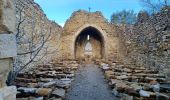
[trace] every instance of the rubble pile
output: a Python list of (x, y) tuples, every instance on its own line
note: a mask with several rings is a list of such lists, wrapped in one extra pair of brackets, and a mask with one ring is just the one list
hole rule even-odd
[(17, 100), (57, 100), (61, 100), (65, 99), (65, 94), (70, 87), (72, 81), (74, 80), (74, 76), (77, 69), (78, 69), (79, 63), (78, 61), (57, 61), (59, 62), (54, 62), (49, 64), (43, 65), (38, 65), (37, 67), (30, 71), (22, 73), (19, 73), (16, 79), (15, 80), (15, 84), (17, 87), (17, 92), (18, 90), (17, 96)]
[(112, 90), (113, 95), (117, 96), (123, 99), (124, 100), (157, 100), (155, 99), (164, 100), (170, 100), (170, 81), (163, 75), (159, 74), (159, 72), (154, 70), (149, 69), (144, 67), (140, 67), (132, 65), (123, 65), (119, 63), (114, 63), (110, 64), (104, 63), (100, 63), (100, 67), (101, 67), (104, 73), (105, 77), (108, 81), (108, 83)]

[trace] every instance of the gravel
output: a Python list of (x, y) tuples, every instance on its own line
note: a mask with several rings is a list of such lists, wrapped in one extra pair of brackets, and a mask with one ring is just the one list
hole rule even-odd
[(71, 88), (66, 95), (66, 99), (69, 100), (119, 100), (116, 97), (115, 98), (111, 92), (111, 89), (109, 89), (108, 85), (100, 68), (97, 67), (99, 66), (92, 64), (87, 64), (83, 66), (82, 66), (77, 73), (75, 79), (72, 84)]

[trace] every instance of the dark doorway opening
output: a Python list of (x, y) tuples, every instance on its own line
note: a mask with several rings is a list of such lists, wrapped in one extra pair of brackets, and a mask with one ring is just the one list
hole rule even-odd
[(100, 31), (99, 32), (96, 28), (92, 27), (88, 27), (84, 29), (79, 33), (79, 34), (76, 39), (75, 44), (75, 58), (78, 59), (83, 59), (88, 56), (88, 57), (95, 58), (99, 58), (99, 59), (104, 57), (104, 42), (103, 37)]

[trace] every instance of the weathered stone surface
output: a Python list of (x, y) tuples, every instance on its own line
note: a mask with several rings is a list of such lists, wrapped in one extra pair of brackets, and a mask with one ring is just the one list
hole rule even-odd
[(133, 96), (128, 95), (126, 94), (122, 94), (122, 100), (133, 100)]
[[(89, 12), (82, 10), (77, 10), (79, 11), (75, 11), (67, 21), (65, 24), (65, 27), (64, 25), (61, 39), (62, 37), (62, 56), (66, 59), (75, 59), (73, 58), (81, 59), (85, 59), (84, 46), (86, 42), (82, 42), (85, 41), (87, 39), (85, 38), (81, 38), (82, 35), (87, 35), (87, 31), (91, 37), (89, 41), (92, 43), (92, 49), (93, 47), (92, 53), (90, 56), (90, 58), (112, 58), (116, 56), (116, 57), (120, 56), (118, 54), (118, 52), (121, 56), (120, 51), (124, 48), (120, 48), (120, 41), (122, 41), (117, 35), (116, 28), (112, 28), (114, 27), (114, 25), (112, 26), (104, 17), (101, 12), (95, 11), (97, 12)], [(91, 35), (91, 33), (95, 33), (95, 36)], [(79, 40), (77, 40), (78, 38), (79, 36)]]
[(12, 68), (11, 65), (12, 67), (12, 59), (0, 59), (0, 79), (2, 88), (4, 86), (6, 86), (6, 82), (8, 74)]
[(150, 97), (150, 95), (147, 91), (141, 90), (140, 89), (139, 93), (141, 97)]
[(135, 84), (131, 84), (131, 88), (132, 86), (135, 90), (139, 90), (143, 88), (140, 86), (136, 83), (136, 84), (134, 83)]
[(4, 33), (9, 32), (15, 32), (16, 28), (15, 27), (16, 24), (15, 19), (15, 11), (14, 0), (1, 0), (0, 3), (0, 34), (6, 32)]
[(16, 47), (15, 36), (9, 33), (14, 33), (15, 31), (15, 22), (16, 24), (15, 17), (15, 12), (14, 1), (12, 0), (0, 0), (0, 84), (1, 82), (0, 88), (5, 86), (6, 85), (5, 81), (6, 82), (8, 74), (12, 67), (12, 58), (16, 56)]
[(0, 88), (0, 100), (16, 100), (16, 96), (17, 90), (15, 86), (9, 86), (11, 87), (6, 87)]
[[(120, 94), (125, 94), (128, 96), (132, 96), (135, 100), (140, 98), (141, 99), (147, 100), (148, 99), (156, 99), (156, 95), (153, 91), (158, 92), (158, 90), (161, 95), (159, 98), (168, 98), (168, 96), (167, 96), (169, 92), (168, 93), (169, 84), (163, 79), (165, 79), (159, 72), (152, 69), (152, 70), (148, 68), (140, 67), (135, 67), (131, 65), (123, 65), (118, 63), (114, 64), (114, 67), (110, 67), (110, 69), (104, 73), (104, 74), (106, 78), (106, 73), (110, 74), (114, 76), (114, 78), (108, 78), (109, 82), (109, 86), (111, 87), (112, 91), (115, 96), (120, 96), (121, 98), (125, 98)], [(161, 82), (165, 82), (165, 85), (165, 86), (162, 87), (162, 89), (161, 89), (159, 84), (161, 76), (163, 81)], [(163, 92), (166, 95), (162, 95)], [(163, 89), (163, 88), (164, 87), (166, 88)], [(103, 63), (102, 61), (101, 63)], [(101, 68), (102, 70), (102, 67)]]
[(23, 92), (24, 93), (33, 93), (31, 94), (36, 93), (37, 88), (30, 88), (24, 87), (20, 87), (16, 90)]
[[(29, 99), (29, 97), (32, 97), (33, 99), (38, 99), (37, 96), (39, 96), (43, 97), (43, 99), (57, 100), (58, 97), (63, 99), (65, 98), (64, 94), (65, 95), (66, 90), (70, 87), (71, 83), (74, 78), (75, 72), (73, 68), (71, 67), (76, 67), (71, 65), (74, 63), (77, 66), (79, 66), (78, 62), (76, 61), (64, 61), (66, 63), (62, 63), (62, 62), (57, 60), (56, 62), (50, 62), (50, 64), (44, 65), (39, 65), (35, 68), (32, 69), (32, 71), (28, 71), (24, 73), (25, 72), (20, 72), (15, 80), (15, 84), (18, 88), (17, 99), (20, 100), (25, 99)], [(61, 67), (57, 68), (59, 67), (57, 66), (63, 66)], [(58, 70), (58, 72), (56, 71), (54, 70)]]
[(121, 80), (126, 79), (127, 79), (129, 78), (125, 75), (120, 75), (122, 76), (117, 76), (116, 78)]
[[(33, 40), (37, 40), (33, 42), (36, 44), (35, 48), (39, 47), (39, 45), (37, 45), (42, 43), (42, 32), (45, 38), (46, 39), (49, 35), (49, 38), (47, 42), (46, 42), (36, 58), (34, 59), (38, 61), (37, 62), (33, 62), (25, 69), (28, 70), (33, 67), (35, 65), (49, 62), (55, 59), (59, 59), (60, 56), (61, 58), (60, 51), (60, 45), (61, 40), (60, 35), (61, 35), (62, 27), (57, 24), (56, 22), (49, 20), (40, 6), (32, 0), (13, 0), (15, 1), (15, 5), (16, 15), (15, 13), (16, 23), (15, 28), (17, 29), (20, 22), (19, 29), (15, 32), (18, 33), (18, 30), (19, 30), (19, 36), (23, 35), (23, 34), (25, 35), (21, 37), (23, 38), (16, 40), (22, 45), (17, 45), (18, 50), (17, 51), (19, 54), (24, 52), (28, 52), (29, 44), (28, 40), (30, 39), (32, 33), (34, 38)], [(18, 60), (24, 64), (30, 60), (30, 54), (29, 54), (22, 56), (23, 55), (18, 55), (18, 58), (21, 58), (16, 60)], [(44, 54), (47, 53), (48, 51), (48, 54)]]
[(105, 75), (106, 79), (114, 79), (115, 75), (114, 77), (114, 72), (109, 70), (110, 71), (105, 71)]
[[(132, 30), (132, 34), (128, 37), (130, 38), (126, 38), (126, 41), (130, 41), (127, 48), (128, 52), (128, 56), (131, 58), (133, 62), (140, 66), (148, 67), (153, 68), (153, 69), (163, 71), (160, 73), (164, 73), (168, 75), (169, 72), (164, 71), (170, 69), (169, 54), (170, 45), (168, 45), (169, 40), (168, 36), (169, 37), (170, 30), (169, 25), (170, 27), (170, 15), (169, 17), (170, 7), (168, 6), (166, 6), (159, 12), (152, 15), (147, 14), (147, 12), (140, 12), (138, 15), (138, 20), (136, 24), (132, 27), (128, 27), (127, 30)], [(125, 33), (127, 32), (126, 30)]]
[(55, 95), (56, 97), (60, 97), (64, 98), (65, 96), (65, 90), (63, 89), (56, 88), (52, 93), (52, 95)]
[(0, 58), (3, 58), (16, 57), (17, 53), (16, 55), (17, 52), (16, 41), (15, 39), (16, 39), (14, 35), (12, 34), (0, 34)]
[(49, 94), (53, 91), (52, 90), (51, 88), (40, 88), (36, 90), (36, 93), (41, 96), (46, 96), (51, 95)]

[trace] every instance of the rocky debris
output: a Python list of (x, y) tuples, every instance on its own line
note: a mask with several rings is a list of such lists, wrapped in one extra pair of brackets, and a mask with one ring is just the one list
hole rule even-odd
[(68, 88), (70, 88), (71, 84), (71, 83), (74, 79), (75, 73), (78, 68), (79, 65), (77, 61), (62, 61), (58, 62), (54, 62), (46, 65), (39, 65), (32, 71), (28, 71), (23, 73), (19, 73), (15, 81), (15, 85), (17, 86), (17, 92), (18, 90), (17, 96), (17, 100), (50, 100), (60, 100), (65, 99), (65, 94)]
[(170, 72), (170, 58), (170, 43), (170, 34), (169, 36), (170, 30), (170, 6), (164, 6), (160, 11), (154, 14), (150, 15), (146, 12), (143, 11), (138, 14), (138, 18), (137, 22), (133, 25), (132, 34), (129, 39), (125, 40), (130, 42), (127, 47), (129, 52), (128, 53), (128, 59), (131, 58), (132, 58), (133, 62), (137, 64), (138, 65), (153, 68), (151, 69), (156, 69), (160, 71), (160, 73), (167, 74), (165, 75), (170, 76), (169, 74)]
[[(107, 65), (108, 69), (106, 71), (105, 66), (107, 64), (103, 64), (102, 61), (100, 65), (104, 73), (105, 78), (107, 79), (110, 87), (111, 87), (113, 95), (118, 96), (120, 96), (123, 100), (140, 100), (138, 99), (147, 100), (153, 99), (155, 100), (158, 94), (158, 98), (163, 98), (167, 100), (169, 100), (170, 98), (169, 93), (170, 93), (169, 89), (170, 83), (167, 83), (167, 81), (164, 75), (160, 75), (158, 71), (153, 70), (143, 67), (139, 67), (132, 65), (123, 65), (119, 63), (108, 64), (108, 67)], [(124, 98), (129, 98), (127, 99), (123, 99)]]

